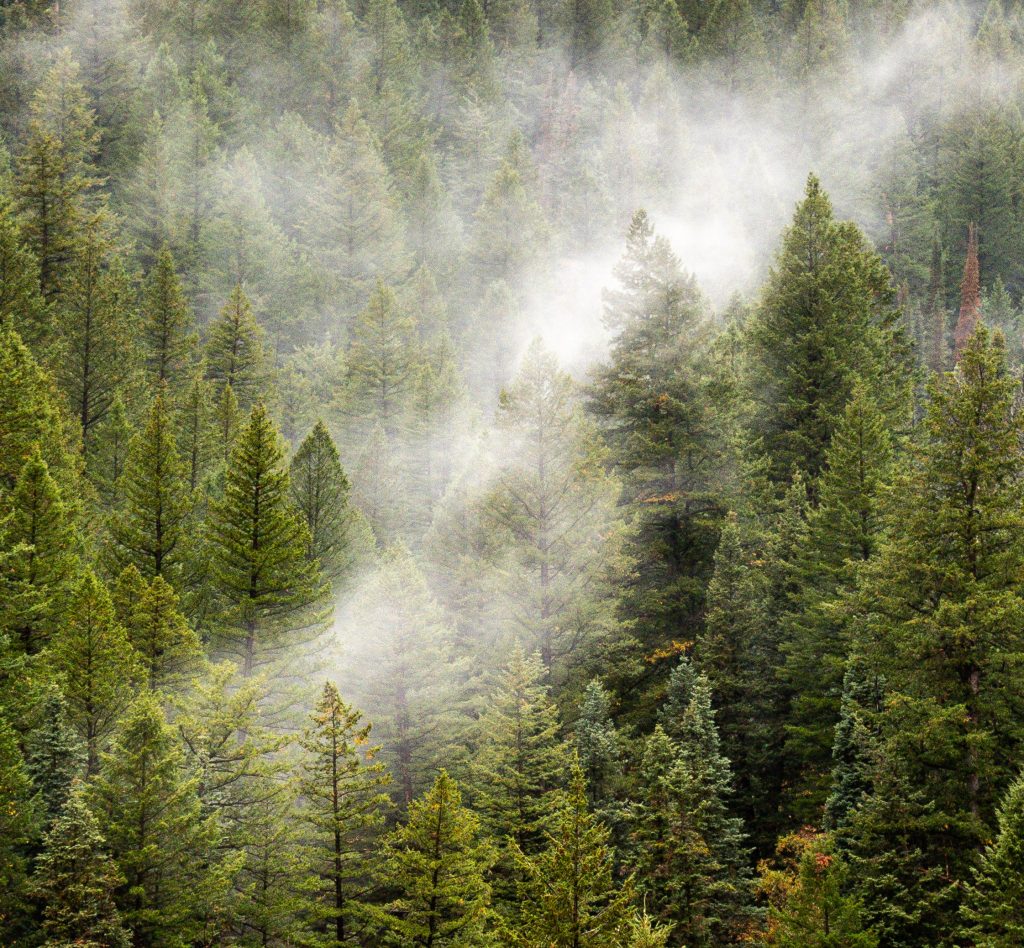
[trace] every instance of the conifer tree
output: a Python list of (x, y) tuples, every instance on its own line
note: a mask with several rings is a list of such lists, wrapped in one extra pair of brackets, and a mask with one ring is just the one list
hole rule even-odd
[(125, 884), (115, 893), (119, 910), (138, 944), (157, 944), (197, 935), (218, 883), (213, 848), (217, 840), (214, 822), (203, 817), (197, 792), (198, 778), (187, 773), (182, 752), (156, 698), (145, 692), (137, 698), (122, 721), (116, 737), (88, 791), (88, 799)]
[(83, 223), (81, 239), (69, 264), (56, 310), (55, 329), (61, 341), (54, 363), (56, 376), (66, 395), (71, 413), (80, 426), (83, 453), (88, 459), (93, 451), (96, 427), (105, 419), (118, 395), (124, 393), (135, 373), (135, 308), (134, 291), (123, 263), (114, 248), (108, 217), (97, 213)]
[(310, 831), (321, 884), (315, 916), (337, 945), (363, 942), (360, 906), (369, 888), (367, 865), (370, 858), (374, 832), (382, 825), (384, 808), (389, 799), (380, 789), (391, 781), (384, 764), (375, 760), (380, 748), (370, 745), (371, 725), (362, 723), (362, 714), (342, 700), (334, 683), (327, 682), (300, 743), (306, 754), (299, 787), (306, 804), (302, 815)]
[(838, 608), (842, 597), (852, 591), (858, 568), (875, 554), (882, 539), (885, 490), (891, 475), (893, 447), (886, 418), (862, 385), (856, 384), (826, 452), (826, 468), (818, 483), (818, 507), (809, 516), (806, 542), (795, 567), (798, 588), (784, 622), (785, 664), (782, 673), (794, 696), (787, 731), (787, 748), (800, 777), (794, 777), (793, 797), (803, 797), (799, 816), (812, 820), (827, 788), (833, 733), (838, 717), (844, 670), (849, 648), (848, 635)]
[(190, 503), (175, 435), (175, 421), (167, 390), (162, 388), (157, 391), (142, 428), (131, 440), (123, 476), (123, 508), (116, 512), (110, 524), (111, 544), (108, 555), (115, 572), (133, 564), (145, 578), (161, 577), (172, 584), (180, 582), (181, 568), (187, 554), (188, 539), (186, 530), (190, 509)]
[(152, 382), (165, 384), (172, 393), (182, 388), (188, 370), (194, 357), (196, 345), (192, 315), (176, 272), (174, 259), (169, 249), (165, 247), (158, 254), (144, 289), (142, 305), (143, 329), (141, 334), (147, 375)]
[(42, 933), (47, 937), (47, 946), (74, 945), (84, 948), (128, 948), (132, 943), (131, 935), (122, 922), (114, 897), (115, 892), (125, 881), (108, 853), (96, 819), (86, 802), (81, 784), (70, 793), (59, 815), (47, 833), (32, 881), (32, 895), (43, 904)]
[(776, 483), (787, 483), (798, 469), (813, 479), (823, 469), (828, 445), (857, 378), (891, 424), (902, 424), (909, 381), (908, 352), (899, 327), (890, 278), (883, 263), (854, 224), (835, 222), (830, 201), (816, 177), (809, 177), (804, 198), (798, 205), (748, 334), (750, 362), (750, 394), (754, 404), (753, 434), (763, 440)]
[(25, 608), (7, 620), (20, 637), (26, 652), (37, 653), (55, 633), (67, 608), (69, 595), (76, 578), (79, 542), (72, 511), (64, 501), (60, 490), (50, 474), (39, 447), (35, 445), (5, 506), (10, 510), (6, 539), (14, 550), (11, 572), (11, 580), (22, 587)]
[(972, 222), (968, 229), (967, 253), (961, 285), (961, 302), (959, 314), (954, 333), (954, 353), (957, 360), (973, 333), (981, 316), (980, 279), (977, 227)]
[(84, 746), (72, 727), (68, 708), (63, 696), (56, 687), (51, 687), (47, 692), (40, 714), (40, 719), (28, 736), (26, 743), (26, 765), (34, 790), (38, 797), (45, 826), (51, 826), (62, 810), (70, 795), (73, 781), (83, 773), (85, 760)]
[(937, 373), (945, 370), (948, 359), (948, 319), (945, 306), (943, 287), (943, 248), (937, 233), (933, 240), (931, 261), (925, 309), (927, 336), (928, 340), (927, 363), (931, 371)]
[(352, 567), (354, 559), (352, 544), (353, 515), (348, 502), (350, 483), (341, 465), (336, 446), (322, 421), (318, 421), (299, 447), (291, 461), (289, 470), (292, 499), (304, 517), (310, 537), (309, 559), (318, 563), (323, 577), (335, 583)]
[(482, 504), (481, 521), (503, 553), (495, 567), (494, 584), (501, 598), (503, 624), (513, 640), (538, 650), (548, 675), (562, 680), (575, 653), (593, 647), (608, 630), (611, 604), (607, 584), (618, 551), (616, 514), (613, 508), (618, 485), (603, 473), (594, 434), (581, 415), (570, 377), (559, 368), (556, 360), (537, 339), (529, 348), (515, 382), (501, 395), (497, 423), (506, 441), (503, 467)]
[(432, 787), (420, 798), (410, 804), (407, 822), (392, 833), (385, 842), (380, 880), (387, 891), (395, 892), (396, 896), (382, 907), (374, 907), (373, 914), (385, 932), (402, 944), (425, 946), (485, 945), (490, 916), (490, 887), (484, 878), (494, 858), (491, 846), (480, 838), (478, 818), (463, 806), (460, 788), (445, 770), (441, 770)]
[(258, 401), (231, 451), (222, 498), (212, 503), (207, 535), (213, 583), (220, 601), (217, 637), (238, 660), (244, 675), (251, 676), (288, 646), (313, 637), (320, 629), (319, 598), (322, 588), (306, 557), (310, 539), (300, 512), (289, 497), (289, 481), (278, 434), (263, 404)]
[(341, 617), (343, 627), (360, 631), (340, 642), (353, 667), (367, 670), (367, 674), (357, 675), (352, 685), (354, 697), (374, 723), (375, 734), (394, 779), (394, 800), (404, 808), (424, 789), (459, 726), (456, 714), (462, 699), (463, 668), (452, 656), (452, 634), (415, 561), (406, 549), (394, 548), (385, 553), (376, 573), (363, 583)]
[[(886, 705), (876, 724), (881, 733), (877, 764), (896, 772), (886, 785), (895, 796), (913, 787), (920, 813), (916, 824), (933, 828), (918, 841), (917, 871), (950, 880), (966, 880), (974, 850), (987, 838), (998, 798), (1016, 769), (1021, 733), (1013, 713), (1021, 686), (1011, 669), (1021, 659), (1024, 610), (1016, 578), (1024, 553), (1020, 541), (1020, 417), (1012, 405), (1015, 383), (1007, 371), (1002, 342), (981, 323), (963, 350), (957, 370), (933, 382), (922, 443), (894, 503), (890, 537), (867, 567), (854, 604), (868, 674), (885, 679)], [(890, 813), (909, 802), (883, 795), (873, 774), (874, 790), (853, 823), (866, 821), (874, 813)], [(916, 912), (902, 898), (916, 899), (923, 908), (928, 900), (911, 889), (890, 895), (888, 912)], [(951, 926), (946, 908), (931, 902), (926, 924)], [(880, 845), (894, 846), (891, 838), (875, 836)], [(865, 897), (868, 910), (881, 910)], [(877, 851), (864, 859), (884, 859)], [(927, 751), (918, 742), (927, 734)]]
[(962, 921), (962, 936), (974, 944), (994, 948), (1018, 944), (1024, 936), (1024, 852), (1024, 779), (1018, 777), (1009, 787), (998, 810), (998, 833), (994, 841), (987, 846), (974, 873), (974, 881), (968, 885), (961, 911)]
[(58, 394), (50, 376), (41, 368), (15, 330), (0, 326), (0, 375), (5, 381), (0, 387), (0, 486), (7, 490), (13, 489), (25, 463), (37, 448), (54, 476), (59, 479), (71, 466), (68, 450), (69, 445)]
[[(178, 444), (184, 463), (184, 478), (189, 491), (193, 493), (198, 489), (212, 462), (215, 453), (213, 428), (214, 420), (214, 405), (210, 384), (199, 372), (192, 377), (179, 401), (177, 436)], [(224, 443), (229, 447), (232, 439), (228, 438)], [(225, 394), (231, 391), (227, 385)]]
[(266, 376), (266, 359), (263, 348), (262, 333), (253, 316), (251, 304), (241, 286), (236, 285), (209, 332), (204, 354), (207, 376), (219, 391), (229, 385), (243, 411), (247, 411), (260, 396)]
[(93, 164), (100, 136), (95, 126), (95, 115), (79, 78), (80, 68), (65, 48), (47, 73), (31, 102), (27, 140), (18, 160), (17, 197), (24, 218), (26, 236), (39, 264), (40, 287), (48, 301), (64, 287), (65, 272), (77, 249), (83, 217), (87, 210), (90, 192), (100, 183)]
[(7, 202), (0, 198), (0, 327), (15, 329), (28, 345), (41, 352), (43, 343), (48, 341), (50, 313), (40, 293), (39, 265), (32, 251), (26, 246), (23, 229)]
[(118, 394), (104, 420), (96, 426), (88, 473), (90, 479), (108, 509), (117, 509), (121, 503), (125, 485), (122, 477), (126, 467), (130, 445), (135, 432), (133, 425), (129, 419), (123, 398)]
[(218, 442), (220, 458), (225, 464), (228, 462), (243, 421), (243, 416), (231, 385), (226, 383), (217, 397), (214, 406), (212, 422)]
[(0, 809), (0, 917), (5, 929), (16, 930), (19, 917), (24, 910), (23, 899), (23, 886), (26, 874), (27, 846), (36, 837), (38, 816), (36, 812), (32, 784), (18, 745), (17, 734), (4, 716), (0, 714), (0, 797), (5, 803)]
[(624, 943), (631, 918), (630, 906), (634, 892), (632, 876), (621, 882), (613, 879), (613, 855), (608, 843), (608, 832), (588, 809), (584, 776), (577, 762), (573, 767), (569, 786), (553, 815), (551, 828), (546, 835), (546, 847), (533, 858), (519, 852), (517, 856), (524, 877), (514, 943), (532, 948), (587, 946), (591, 948), (612, 948)]
[(174, 589), (158, 574), (144, 588), (140, 597), (132, 605), (125, 623), (129, 640), (137, 653), (145, 680), (150, 689), (165, 689), (179, 683), (182, 679), (199, 670), (202, 654), (199, 638), (178, 609), (178, 599)]
[(66, 622), (49, 648), (49, 661), (61, 684), (73, 724), (87, 747), (87, 772), (94, 775), (99, 763), (99, 756), (121, 715), (131, 702), (134, 683), (138, 676), (138, 663), (124, 629), (116, 620), (109, 593), (94, 573), (86, 570), (72, 595)]
[(588, 800), (597, 813), (609, 823), (608, 814), (603, 812), (612, 800), (621, 778), (622, 761), (619, 735), (611, 718), (611, 697), (598, 678), (588, 683), (575, 727), (575, 740), (576, 752), (587, 783)]
[(477, 751), (471, 763), (471, 802), (485, 829), (495, 838), (509, 837), (525, 854), (535, 852), (551, 814), (552, 793), (563, 783), (565, 746), (559, 737), (558, 711), (544, 682), (544, 669), (536, 654), (529, 656), (516, 646), (508, 663), (489, 693), (487, 707), (479, 722), (480, 736)]

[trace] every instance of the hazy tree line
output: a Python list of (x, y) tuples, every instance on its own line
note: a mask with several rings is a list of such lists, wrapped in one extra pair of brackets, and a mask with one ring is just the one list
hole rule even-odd
[[(1024, 143), (1020, 9), (859, 0), (677, 2), (217, 0), (27, 1), (0, 5), (0, 942), (20, 946), (345, 945), (379, 946), (1018, 945), (1024, 938), (1024, 418), (1021, 414)], [(753, 293), (715, 308), (654, 222), (698, 168), (744, 150), (741, 140), (707, 151), (685, 140), (702, 103), (741, 139), (750, 102), (777, 120), (797, 108), (809, 127), (800, 154), (824, 173), (854, 135), (862, 158), (834, 203), (810, 175)], [(555, 323), (560, 260), (598, 254), (613, 241), (619, 256), (603, 296), (604, 359), (571, 373), (531, 329)], [(755, 144), (731, 188), (755, 230), (778, 217), (779, 196)], [(882, 107), (860, 94), (888, 68)]]

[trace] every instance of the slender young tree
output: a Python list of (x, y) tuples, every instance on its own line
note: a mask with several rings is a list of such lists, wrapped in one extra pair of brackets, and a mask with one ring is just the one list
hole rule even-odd
[(443, 769), (429, 790), (410, 805), (408, 819), (385, 842), (380, 880), (386, 890), (396, 892), (397, 896), (381, 907), (374, 907), (373, 914), (385, 933), (403, 944), (424, 947), (487, 944), (485, 937), (490, 919), (490, 889), (485, 876), (494, 858), (492, 847), (480, 838), (478, 820), (471, 811), (463, 807), (459, 786)]
[(176, 271), (174, 259), (169, 249), (164, 247), (158, 255), (145, 285), (142, 302), (143, 327), (141, 336), (146, 372), (151, 382), (166, 384), (169, 391), (176, 392), (182, 388), (188, 371), (194, 359), (197, 345), (192, 314)]
[(141, 595), (130, 604), (125, 621), (128, 637), (138, 656), (145, 681), (150, 689), (161, 690), (173, 687), (200, 670), (203, 654), (199, 638), (178, 609), (178, 598), (173, 588), (160, 576), (155, 576), (141, 591)]
[(40, 714), (40, 720), (30, 733), (26, 742), (26, 766), (40, 803), (45, 827), (51, 826), (67, 802), (74, 780), (84, 772), (85, 747), (73, 728), (67, 703), (59, 690), (52, 686), (47, 692)]
[(375, 760), (380, 748), (370, 745), (371, 726), (363, 721), (360, 713), (342, 700), (334, 683), (327, 682), (300, 743), (305, 755), (299, 786), (305, 805), (302, 816), (311, 833), (322, 886), (318, 896), (317, 919), (337, 945), (364, 943), (365, 911), (362, 906), (370, 886), (369, 869), (375, 832), (382, 826), (388, 797), (381, 789), (391, 781), (384, 764)]
[(242, 409), (247, 412), (261, 395), (267, 369), (263, 343), (263, 334), (253, 315), (251, 303), (242, 288), (236, 285), (209, 332), (204, 353), (207, 376), (219, 391), (229, 385)]

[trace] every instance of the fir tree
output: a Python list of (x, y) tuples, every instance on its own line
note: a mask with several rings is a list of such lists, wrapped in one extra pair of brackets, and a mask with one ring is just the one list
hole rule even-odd
[(382, 825), (384, 808), (389, 799), (381, 790), (390, 780), (384, 765), (374, 759), (381, 748), (370, 745), (370, 725), (362, 723), (362, 715), (342, 700), (334, 684), (327, 682), (300, 743), (306, 755), (299, 788), (306, 803), (303, 815), (312, 835), (322, 884), (316, 916), (337, 945), (363, 943), (360, 906), (369, 886), (367, 868), (374, 831)]
[(238, 660), (247, 677), (297, 640), (308, 639), (319, 631), (319, 583), (306, 558), (310, 540), (300, 512), (289, 497), (289, 482), (278, 434), (262, 403), (257, 403), (232, 449), (222, 498), (213, 503), (207, 528), (213, 582), (221, 604), (218, 625), (219, 640)]
[(68, 706), (63, 696), (56, 687), (50, 687), (40, 712), (40, 719), (28, 736), (26, 743), (26, 767), (39, 800), (45, 825), (51, 826), (64, 807), (70, 795), (73, 781), (82, 774), (85, 761), (84, 746), (72, 726)]
[(260, 395), (266, 372), (262, 333), (253, 316), (250, 302), (240, 286), (236, 285), (209, 332), (204, 354), (207, 376), (219, 390), (229, 386), (242, 409), (247, 412)]
[(824, 468), (827, 448), (857, 377), (892, 425), (902, 423), (909, 378), (906, 346), (897, 323), (894, 295), (886, 268), (855, 225), (834, 221), (831, 204), (816, 177), (811, 177), (788, 231), (749, 332), (750, 366), (750, 393), (754, 403), (753, 435), (761, 438), (772, 463), (772, 473), (777, 483), (786, 483), (798, 469), (813, 478)]
[(588, 800), (599, 816), (612, 800), (621, 778), (622, 766), (620, 740), (611, 715), (611, 696), (598, 679), (594, 679), (587, 685), (575, 728), (575, 743), (577, 755), (587, 783)]
[(88, 476), (108, 509), (117, 509), (121, 503), (125, 484), (122, 479), (127, 463), (129, 450), (135, 430), (128, 416), (123, 398), (118, 394), (104, 420), (97, 424), (88, 471)]
[(18, 745), (17, 734), (4, 716), (0, 715), (0, 798), (5, 802), (0, 809), (0, 920), (5, 930), (16, 931), (23, 911), (23, 889), (26, 873), (28, 843), (36, 837), (38, 816), (33, 798), (32, 784)]
[(211, 862), (217, 834), (213, 822), (203, 818), (197, 792), (198, 778), (186, 772), (182, 751), (155, 697), (145, 693), (138, 698), (123, 719), (109, 754), (104, 754), (103, 765), (87, 791), (90, 803), (97, 816), (102, 834), (125, 881), (115, 894), (119, 909), (137, 944), (156, 945), (197, 934), (216, 886), (216, 864)]
[(147, 578), (160, 577), (173, 584), (180, 582), (181, 567), (186, 557), (188, 540), (186, 528), (190, 511), (190, 503), (175, 435), (176, 425), (166, 390), (159, 389), (146, 416), (143, 428), (131, 441), (123, 475), (124, 507), (115, 513), (110, 525), (111, 545), (107, 555), (116, 573), (131, 563)]
[(39, 264), (31, 250), (26, 246), (23, 229), (10, 207), (0, 199), (0, 327), (15, 330), (31, 346), (40, 352), (43, 343), (49, 341), (50, 313), (40, 293)]
[(986, 848), (974, 873), (974, 881), (968, 885), (961, 911), (963, 936), (973, 944), (990, 948), (1001, 948), (1019, 943), (1024, 936), (1024, 852), (1024, 779), (1018, 777), (1007, 790), (998, 812), (998, 833), (994, 841)]
[(291, 461), (289, 471), (292, 498), (304, 517), (310, 537), (309, 558), (317, 563), (324, 577), (336, 583), (351, 569), (354, 560), (353, 539), (353, 514), (348, 503), (350, 484), (340, 462), (337, 450), (325, 425), (319, 420), (299, 447)]
[(480, 840), (477, 816), (463, 807), (459, 785), (442, 769), (430, 790), (410, 804), (407, 822), (390, 835), (385, 843), (380, 881), (387, 891), (395, 892), (396, 896), (383, 906), (374, 908), (373, 914), (387, 934), (403, 944), (422, 946), (484, 945), (490, 917), (490, 888), (484, 878), (495, 856), (489, 844)]
[(183, 387), (185, 375), (194, 357), (196, 345), (192, 316), (175, 269), (175, 263), (170, 251), (165, 247), (159, 252), (144, 289), (142, 305), (143, 329), (141, 334), (146, 370), (151, 381), (166, 384), (171, 392)]
[(140, 597), (132, 603), (125, 622), (128, 637), (138, 656), (145, 679), (150, 689), (166, 689), (180, 683), (183, 678), (198, 671), (201, 663), (202, 651), (198, 636), (178, 609), (178, 599), (174, 589), (158, 574), (143, 589)]
[(84, 948), (128, 948), (132, 943), (131, 935), (123, 925), (113, 894), (125, 881), (107, 852), (96, 818), (85, 801), (81, 785), (71, 792), (59, 815), (46, 835), (42, 854), (38, 858), (32, 882), (32, 893), (43, 905), (42, 933), (46, 936), (46, 946), (75, 945)]
[[(184, 478), (189, 491), (193, 493), (198, 489), (211, 465), (215, 452), (213, 425), (214, 421), (214, 406), (209, 382), (198, 372), (192, 378), (179, 401), (177, 436), (178, 445), (184, 462)], [(228, 449), (232, 439), (228, 437), (224, 443)], [(231, 391), (230, 386), (225, 386), (225, 394)]]
[(51, 476), (37, 444), (24, 466), (10, 497), (3, 506), (8, 507), (11, 515), (7, 523), (7, 542), (15, 550), (11, 570), (11, 580), (22, 587), (26, 607), (7, 621), (18, 634), (26, 651), (32, 653), (39, 651), (55, 633), (67, 608), (69, 595), (76, 578), (79, 543), (72, 512), (62, 498), (61, 491)]
[(49, 650), (49, 661), (60, 682), (74, 726), (88, 749), (87, 771), (90, 775), (96, 772), (99, 762), (99, 754), (132, 698), (133, 685), (138, 676), (137, 659), (129, 643), (124, 629), (116, 620), (109, 593), (92, 571), (86, 571), (72, 594), (67, 620)]
[(634, 893), (632, 876), (621, 882), (613, 879), (613, 857), (608, 842), (608, 832), (588, 809), (584, 776), (577, 762), (573, 767), (570, 784), (554, 814), (544, 850), (532, 858), (518, 851), (517, 858), (524, 878), (514, 943), (535, 948), (585, 946), (595, 948), (619, 946), (624, 942), (631, 918), (630, 905)]

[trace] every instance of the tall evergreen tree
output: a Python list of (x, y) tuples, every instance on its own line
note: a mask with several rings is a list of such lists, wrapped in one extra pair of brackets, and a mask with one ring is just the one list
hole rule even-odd
[(232, 450), (225, 480), (223, 497), (213, 503), (207, 527), (213, 582), (219, 601), (218, 639), (237, 659), (247, 677), (300, 642), (307, 641), (320, 631), (320, 600), (322, 588), (306, 557), (310, 540), (303, 518), (289, 496), (289, 482), (279, 436), (263, 404), (258, 401)]
[(374, 759), (381, 748), (370, 745), (371, 725), (362, 723), (361, 713), (342, 701), (335, 684), (327, 682), (300, 743), (305, 753), (300, 788), (306, 806), (302, 814), (311, 834), (322, 887), (318, 895), (317, 919), (336, 945), (364, 943), (365, 912), (360, 909), (370, 884), (368, 871), (374, 832), (383, 824), (383, 813), (388, 797), (380, 789), (391, 781), (384, 765)]
[(131, 604), (125, 623), (129, 640), (137, 653), (145, 680), (150, 689), (165, 689), (181, 683), (184, 678), (200, 671), (202, 650), (198, 636), (178, 609), (178, 599), (174, 589), (158, 574), (142, 589), (140, 597)]
[(825, 465), (825, 455), (835, 427), (858, 377), (893, 426), (904, 424), (909, 381), (908, 350), (897, 322), (894, 293), (886, 267), (854, 224), (835, 222), (830, 201), (816, 177), (809, 177), (804, 199), (799, 203), (766, 286), (758, 312), (749, 329), (750, 393), (753, 403), (753, 435), (761, 439), (772, 463), (772, 474), (777, 483), (787, 483), (797, 470), (816, 478)]
[(171, 392), (182, 388), (195, 353), (196, 345), (192, 315), (176, 272), (174, 258), (165, 246), (160, 252), (150, 273), (144, 290), (142, 304), (143, 329), (141, 335), (146, 371), (153, 382), (166, 384)]
[(957, 322), (954, 331), (954, 350), (957, 361), (974, 331), (981, 314), (980, 276), (977, 227), (973, 222), (968, 227), (967, 253), (961, 285), (961, 304)]
[(85, 748), (73, 728), (67, 704), (63, 696), (55, 686), (48, 691), (40, 713), (40, 719), (28, 736), (26, 743), (26, 766), (39, 801), (45, 826), (51, 826), (68, 801), (74, 780), (82, 774), (85, 761)]
[(263, 345), (263, 335), (253, 316), (251, 303), (240, 285), (236, 285), (209, 332), (204, 354), (207, 378), (213, 381), (217, 388), (230, 387), (243, 410), (247, 411), (261, 395), (267, 369)]
[(490, 845), (480, 839), (477, 816), (462, 806), (461, 792), (455, 781), (442, 769), (430, 790), (410, 805), (407, 822), (392, 833), (385, 842), (381, 878), (385, 890), (396, 893), (393, 899), (372, 912), (384, 931), (400, 943), (415, 946), (485, 945), (489, 919), (490, 888), (485, 878), (494, 857)]
[(18, 745), (17, 734), (4, 716), (0, 715), (0, 797), (5, 803), (0, 809), (0, 918), (5, 928), (16, 932), (25, 909), (23, 888), (26, 876), (28, 845), (37, 835), (37, 816), (30, 777)]
[(13, 329), (30, 345), (41, 351), (42, 344), (49, 341), (50, 313), (40, 292), (39, 264), (31, 250), (26, 246), (23, 228), (6, 201), (0, 199), (0, 326)]

